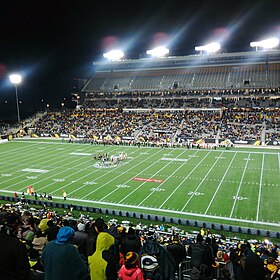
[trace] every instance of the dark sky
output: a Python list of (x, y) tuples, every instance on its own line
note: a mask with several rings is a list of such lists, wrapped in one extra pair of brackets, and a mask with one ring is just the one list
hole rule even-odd
[(70, 101), (70, 94), (73, 90), (72, 85), (73, 78), (88, 78), (92, 69), (92, 62), (100, 58), (105, 51), (112, 47), (119, 47), (125, 50), (128, 58), (138, 58), (144, 55), (146, 50), (158, 44), (169, 42), (168, 46), (172, 55), (183, 55), (195, 53), (194, 47), (222, 37), (222, 50), (226, 52), (250, 50), (249, 41), (262, 39), (266, 34), (280, 37), (280, 0), (191, 0), (143, 0), (139, 1), (95, 0), (52, 0), (0, 0), (0, 6), (0, 119), (7, 119), (16, 120), (15, 91), (8, 78), (8, 74), (12, 72), (20, 72), (23, 76), (23, 81), (18, 88), (19, 98), (22, 103), (20, 109), (22, 117), (43, 107), (48, 103), (52, 107), (57, 107), (64, 101), (68, 105)]

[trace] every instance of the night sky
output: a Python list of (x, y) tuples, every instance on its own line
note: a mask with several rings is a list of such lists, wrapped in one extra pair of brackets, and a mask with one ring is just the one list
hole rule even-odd
[(44, 108), (46, 104), (50, 104), (50, 108), (59, 107), (62, 102), (71, 107), (70, 94), (74, 89), (73, 78), (89, 78), (92, 70), (92, 62), (101, 59), (102, 53), (112, 48), (121, 48), (125, 51), (127, 58), (137, 58), (145, 56), (145, 51), (159, 44), (168, 44), (171, 55), (180, 55), (195, 54), (194, 47), (215, 40), (221, 40), (222, 52), (245, 51), (251, 50), (249, 43), (271, 36), (280, 37), (280, 0), (180, 0), (120, 1), (56, 0), (52, 1), (42, 0), (0, 0), (0, 7), (0, 120), (16, 121), (15, 88), (9, 81), (8, 76), (11, 72), (18, 72), (23, 75), (23, 81), (18, 87), (21, 114), (22, 118)]

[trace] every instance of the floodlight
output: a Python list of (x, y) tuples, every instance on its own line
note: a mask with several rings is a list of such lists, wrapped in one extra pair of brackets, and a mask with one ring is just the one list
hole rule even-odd
[(22, 83), (21, 82), (22, 78), (21, 75), (15, 74), (11, 74), (10, 76), (9, 74), (9, 78), (11, 82), (11, 83), (16, 84)]
[(17, 118), (19, 125), (20, 123), (20, 115), (19, 106), (18, 93), (17, 86), (20, 82), (21, 84), (22, 79), (21, 75), (17, 74), (12, 74), (10, 75), (9, 76), (10, 82), (14, 84), (15, 88), (16, 99), (17, 113)]
[(214, 53), (218, 51), (221, 47), (219, 43), (215, 42), (202, 46), (198, 46), (194, 48), (196, 49), (194, 50), (202, 52), (203, 51), (207, 53)]
[(279, 39), (277, 38), (268, 38), (270, 39), (266, 39), (261, 41), (251, 42), (250, 45), (252, 47), (256, 47), (254, 48), (260, 47), (264, 49), (271, 49), (277, 47), (279, 44)]
[(108, 52), (103, 54), (103, 57), (108, 58), (106, 59), (111, 60), (113, 61), (121, 59), (124, 55), (123, 51), (119, 50), (112, 50)]
[(167, 47), (160, 47), (162, 46), (149, 50), (148, 50), (145, 52), (153, 57), (158, 57), (156, 58), (162, 57), (167, 54), (169, 53), (169, 49), (165, 48)]

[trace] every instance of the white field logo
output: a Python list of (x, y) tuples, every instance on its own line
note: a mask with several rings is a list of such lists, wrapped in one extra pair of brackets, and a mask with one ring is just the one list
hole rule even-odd
[(192, 195), (197, 196), (201, 196), (206, 195), (204, 193), (200, 192), (190, 192), (187, 194), (191, 196)]
[(53, 179), (54, 182), (64, 182), (66, 180), (62, 178), (63, 179)]
[(128, 185), (122, 184), (120, 184), (115, 187), (120, 188), (130, 188), (130, 186)]
[(85, 184), (83, 185), (93, 185), (98, 184), (94, 181), (87, 181), (83, 183)]
[(244, 200), (248, 200), (248, 198), (246, 197), (237, 196), (233, 196), (231, 197), (235, 200), (240, 200), (238, 201)]
[(161, 188), (151, 188), (150, 191), (157, 192), (161, 192), (166, 190), (162, 188)]

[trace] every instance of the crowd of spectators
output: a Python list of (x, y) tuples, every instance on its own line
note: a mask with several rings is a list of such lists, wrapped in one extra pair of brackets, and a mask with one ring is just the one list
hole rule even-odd
[(194, 96), (186, 97), (162, 97), (134, 98), (109, 98), (111, 99), (103, 98), (90, 98), (86, 99), (85, 106), (87, 108), (101, 108), (105, 109), (116, 108), (129, 108), (127, 109), (136, 108), (161, 108), (165, 109), (170, 108), (218, 108), (224, 107), (231, 108), (239, 107), (240, 108), (267, 107), (279, 107), (280, 102), (279, 99), (273, 99), (269, 96), (264, 97), (248, 96), (203, 96), (198, 97)]
[(211, 234), (210, 230), (202, 229), (198, 232), (190, 234), (173, 227), (166, 230), (163, 225), (151, 225), (147, 226), (140, 223), (136, 225), (128, 224), (123, 225), (116, 220), (105, 221), (102, 217), (94, 219), (87, 215), (81, 213), (75, 218), (72, 212), (59, 214), (55, 211), (45, 208), (40, 209), (30, 208), (18, 203), (14, 205), (8, 204), (0, 206), (0, 273), (1, 279), (78, 279), (83, 280), (116, 279), (158, 279), (171, 280), (186, 275), (192, 279), (229, 279), (233, 280), (262, 279), (278, 279), (280, 271), (280, 250), (277, 245), (267, 241), (261, 242), (256, 240), (242, 241), (231, 240), (223, 235)]
[(201, 97), (210, 96), (214, 97), (216, 96), (220, 97), (225, 96), (235, 96), (239, 97), (248, 96), (253, 96), (257, 97), (266, 96), (279, 96), (279, 88), (248, 88), (246, 89), (237, 89), (219, 90), (215, 89), (211, 90), (189, 90), (177, 89), (161, 91), (133, 91), (129, 92), (125, 91), (103, 92), (101, 95), (99, 92), (93, 93), (87, 93), (87, 98), (98, 98), (102, 99), (105, 98), (109, 99), (111, 98), (115, 99), (116, 98), (133, 99), (138, 98), (142, 99), (153, 98), (165, 98), (188, 97)]
[(257, 141), (280, 141), (280, 136), (279, 125), (280, 113), (279, 109), (249, 108), (239, 108), (229, 109), (225, 109), (208, 111), (202, 110), (184, 110), (160, 111), (151, 109), (146, 111), (124, 110), (113, 109), (109, 110), (102, 110), (84, 109), (71, 111), (49, 112), (43, 116), (29, 127), (30, 133), (40, 136), (53, 136), (57, 135), (67, 138), (71, 135), (78, 138), (84, 138), (91, 142), (123, 143), (125, 142), (142, 143), (178, 143), (192, 139), (206, 139), (206, 138), (223, 140), (228, 139), (232, 141), (236, 140)]

